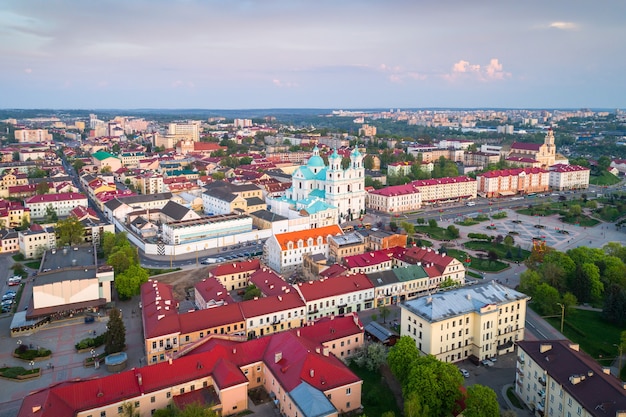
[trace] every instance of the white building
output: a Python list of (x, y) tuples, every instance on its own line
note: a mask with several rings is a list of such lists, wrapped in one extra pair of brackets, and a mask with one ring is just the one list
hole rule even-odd
[(378, 190), (368, 191), (367, 208), (376, 210), (387, 213), (399, 213), (417, 210), (422, 207), (422, 203), (420, 190), (412, 183), (402, 185), (390, 186)]
[(88, 207), (88, 200), (86, 195), (79, 193), (60, 193), (56, 194), (52, 194), (36, 195), (25, 200), (25, 207), (31, 209), (31, 219), (41, 219), (46, 217), (49, 209), (55, 212), (58, 217), (64, 217), (69, 215), (72, 210), (79, 206)]
[(514, 342), (523, 340), (528, 296), (493, 282), (440, 292), (431, 296), (423, 297), (401, 303), (401, 335), (413, 337), (419, 350), (425, 354), (431, 354), (441, 361), (456, 362), (470, 358), (481, 359), (489, 358), (514, 351)]
[(172, 245), (186, 244), (190, 243), (203, 241), (224, 236), (229, 236), (252, 231), (252, 218), (246, 215), (232, 214), (226, 215), (218, 215), (194, 219), (171, 222), (162, 225), (162, 238), (164, 243)]
[(278, 273), (281, 273), (301, 267), (304, 253), (309, 255), (321, 254), (328, 257), (329, 253), (329, 237), (343, 234), (342, 229), (337, 225), (333, 225), (324, 227), (300, 231), (283, 233), (274, 235), (267, 239), (265, 243), (264, 249), (267, 265)]
[(571, 165), (557, 164), (549, 167), (549, 185), (551, 189), (556, 190), (584, 189), (588, 188), (589, 184), (590, 169), (588, 168), (577, 165)]
[(35, 143), (52, 141), (52, 136), (47, 129), (23, 129), (19, 130), (15, 130), (15, 140), (19, 143)]
[(515, 381), (515, 390), (518, 397), (537, 415), (575, 417), (626, 417), (626, 384), (610, 374), (610, 368), (603, 368), (592, 358), (579, 350), (579, 345), (566, 340), (518, 341)]
[(292, 202), (294, 206), (298, 201), (310, 199), (319, 199), (332, 206), (337, 207), (340, 221), (347, 221), (360, 216), (365, 208), (365, 200), (363, 156), (356, 148), (350, 153), (350, 166), (346, 169), (341, 168), (342, 158), (335, 150), (329, 158), (328, 168), (319, 154), (319, 149), (315, 147), (312, 155), (305, 166), (302, 166), (295, 170), (292, 176), (292, 187), (287, 190), (284, 199)]
[(183, 136), (195, 142), (199, 141), (199, 134), (200, 122), (194, 121), (186, 123), (169, 123), (168, 128), (168, 135), (171, 135), (179, 137)]
[(42, 227), (38, 224), (34, 224), (27, 230), (18, 232), (19, 251), (28, 259), (37, 257), (42, 255), (45, 251), (56, 247), (56, 234), (53, 227)]

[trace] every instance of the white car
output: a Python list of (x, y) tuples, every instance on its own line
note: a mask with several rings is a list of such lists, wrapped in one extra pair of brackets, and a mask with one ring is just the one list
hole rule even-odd
[(207, 265), (217, 263), (219, 262), (219, 260), (215, 258), (207, 258), (202, 261), (201, 260), (201, 264)]
[(460, 369), (460, 373), (464, 376), (462, 377), (468, 378), (470, 377), (470, 373), (465, 369)]

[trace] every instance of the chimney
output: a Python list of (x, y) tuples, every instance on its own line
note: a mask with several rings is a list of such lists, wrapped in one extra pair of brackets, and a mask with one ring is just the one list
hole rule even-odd
[(322, 351), (324, 356), (328, 357), (329, 355), (329, 348), (325, 346), (324, 346)]
[(540, 345), (540, 353), (544, 353), (552, 349), (552, 345), (550, 344), (545, 343)]
[(315, 348), (316, 353), (318, 353), (318, 355), (321, 351), (319, 346)]
[(300, 329), (297, 329), (296, 333), (299, 338), (300, 336)]
[(41, 410), (42, 406), (40, 405), (33, 405), (31, 409), (33, 414), (39, 412)]
[(136, 376), (137, 376), (137, 381), (139, 386), (142, 386), (142, 376), (139, 372)]
[(237, 349), (235, 348), (234, 347), (232, 351), (234, 355), (235, 354), (237, 353)]
[(570, 343), (569, 346), (569, 348), (573, 350), (578, 352), (579, 350), (579, 344)]
[(604, 374), (609, 375), (611, 374), (611, 370), (610, 367), (602, 367), (602, 370)]
[(276, 351), (275, 356), (274, 360), (276, 364), (277, 363), (282, 359), (282, 352), (277, 352)]
[(169, 357), (168, 360), (169, 365), (172, 365), (172, 361), (173, 362), (171, 357)]
[(310, 369), (310, 377), (313, 378), (314, 376), (314, 370), (312, 369)]

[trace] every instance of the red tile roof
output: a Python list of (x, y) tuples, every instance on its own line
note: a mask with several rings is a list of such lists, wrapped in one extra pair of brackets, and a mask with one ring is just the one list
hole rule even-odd
[(464, 183), (476, 181), (475, 179), (465, 176), (459, 176), (455, 177), (447, 177), (435, 179), (419, 180), (414, 181), (410, 183), (417, 187), (426, 186), (441, 185), (457, 183)]
[(494, 178), (499, 177), (518, 176), (522, 173), (529, 174), (535, 174), (548, 173), (548, 171), (541, 168), (531, 167), (525, 168), (516, 168), (499, 170), (489, 171), (479, 175), (479, 177)]
[(195, 284), (195, 291), (206, 303), (212, 300), (218, 303), (222, 302), (227, 304), (229, 303), (233, 303), (234, 301), (222, 283), (222, 282), (211, 276)]
[(526, 150), (539, 151), (541, 146), (544, 144), (529, 143), (519, 142), (513, 142), (511, 146), (511, 150), (518, 149), (522, 150)]
[(399, 196), (412, 194), (419, 193), (419, 190), (416, 185), (412, 183), (408, 183), (408, 184), (392, 186), (386, 187), (378, 190), (368, 191), (369, 194), (385, 196), (386, 197)]
[(296, 291), (293, 292), (251, 300), (241, 302), (239, 305), (243, 314), (246, 319), (277, 313), (288, 310), (298, 308), (304, 308), (305, 304)]
[(154, 280), (150, 280), (141, 286), (142, 320), (143, 318), (144, 337), (147, 339), (168, 334), (178, 333), (180, 330), (180, 324), (177, 309), (178, 303), (174, 298), (171, 286)]
[(292, 286), (285, 281), (275, 272), (271, 268), (263, 267), (252, 274), (249, 278), (249, 282), (255, 285), (261, 292), (265, 296), (279, 295), (292, 291)]
[(395, 250), (384, 249), (382, 250), (374, 251), (356, 255), (350, 256), (343, 258), (343, 263), (350, 269), (370, 266), (379, 265), (383, 263), (392, 261), (394, 257)]
[(324, 278), (330, 278), (347, 274), (349, 270), (348, 269), (348, 268), (342, 265), (338, 264), (334, 264), (322, 271), (319, 275)]
[[(411, 247), (412, 248), (407, 248), (402, 257), (402, 260), (413, 264), (420, 262), (430, 277), (431, 276), (440, 276), (448, 265), (456, 259), (443, 253), (439, 253), (431, 248), (427, 248)], [(431, 275), (428, 269), (426, 269), (434, 266), (438, 272), (438, 274)]]
[(337, 225), (332, 225), (319, 228), (305, 230), (278, 234), (274, 236), (283, 250), (287, 250), (287, 243), (291, 241), (294, 243), (294, 247), (297, 247), (297, 242), (302, 239), (305, 248), (307, 245), (307, 240), (312, 237), (315, 245), (317, 245), (317, 238), (320, 236), (324, 238), (324, 243), (329, 235), (334, 236), (343, 235), (342, 229)]
[(513, 162), (532, 163), (537, 163), (540, 161), (536, 161), (538, 160), (532, 158), (526, 157), (509, 156), (509, 157), (506, 158), (506, 161)]
[(210, 276), (217, 277), (226, 276), (238, 273), (253, 272), (259, 270), (260, 266), (260, 262), (257, 258), (245, 261), (221, 264), (215, 268), (210, 272)]
[(29, 198), (24, 203), (31, 204), (42, 203), (62, 201), (74, 201), (84, 199), (86, 200), (87, 198), (84, 194), (78, 193), (62, 193), (58, 194), (52, 194), (36, 195)]
[(556, 164), (549, 167), (550, 171), (561, 172), (572, 172), (583, 171), (587, 171), (591, 170), (589, 168), (577, 165)]
[(356, 313), (350, 313), (343, 316), (335, 316), (325, 317), (318, 320), (312, 325), (290, 330), (293, 333), (319, 344), (322, 344), (333, 340), (363, 333), (363, 325)]
[(344, 294), (348, 294), (357, 291), (375, 288), (370, 280), (362, 273), (348, 275), (318, 280), (316, 281), (310, 281), (306, 283), (301, 283), (296, 287), (306, 302)]
[(187, 334), (202, 330), (207, 329), (230, 325), (235, 325), (245, 320), (238, 304), (234, 303), (220, 306), (215, 308), (195, 311), (179, 315), (180, 329), (180, 334)]

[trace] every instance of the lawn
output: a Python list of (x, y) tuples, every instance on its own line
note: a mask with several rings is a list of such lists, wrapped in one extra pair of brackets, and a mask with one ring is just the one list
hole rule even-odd
[(29, 268), (33, 269), (38, 270), (40, 266), (41, 260), (34, 260), (36, 261), (25, 262), (24, 265)]
[(483, 214), (473, 217), (464, 217), (463, 221), (456, 223), (463, 226), (471, 226), (477, 224), (481, 222), (490, 220), (491, 219), (487, 216)]
[[(522, 261), (526, 259), (530, 256), (530, 252), (522, 249), (521, 251), (516, 247), (508, 247), (502, 243), (498, 244), (482, 241), (469, 241), (464, 244), (465, 248), (479, 251), (483, 251), (487, 252), (491, 250), (497, 253), (500, 259), (507, 259), (513, 261)], [(506, 258), (506, 253), (510, 250), (511, 254), (511, 258)], [(518, 256), (519, 253), (522, 256)]]
[(437, 240), (451, 240), (457, 238), (457, 236), (451, 236), (447, 229), (440, 227), (432, 227), (425, 225), (427, 226), (415, 226), (415, 233), (421, 233), (425, 234), (430, 238)]
[(362, 393), (362, 404), (364, 409), (364, 413), (369, 417), (380, 417), (384, 412), (392, 411), (396, 417), (403, 414), (398, 407), (393, 394), (389, 387), (384, 383), (384, 379), (378, 371), (373, 372), (361, 367), (351, 364), (350, 369), (359, 377), (363, 380)]
[[(571, 313), (565, 315), (564, 335), (570, 340), (576, 343), (580, 344), (581, 349), (587, 353), (603, 365), (609, 365), (613, 358), (617, 356), (617, 349), (613, 344), (619, 344), (621, 328), (602, 320), (600, 312), (581, 310), (575, 310)], [(555, 328), (560, 330), (560, 317), (545, 318)]]
[(491, 218), (494, 219), (502, 219), (507, 217), (508, 216), (507, 212), (503, 211), (499, 211), (491, 215)]
[(614, 175), (607, 171), (602, 171), (602, 175), (590, 175), (589, 180), (589, 184), (600, 185), (611, 185), (619, 183), (620, 179)]
[(600, 221), (585, 215), (576, 216), (572, 217), (566, 216), (561, 217), (560, 220), (564, 223), (586, 227), (592, 227), (600, 223)]
[[(481, 259), (477, 257), (470, 256), (471, 263), (468, 267), (465, 262), (467, 258), (467, 253), (463, 251), (455, 249), (447, 249), (447, 254), (461, 261), (466, 267), (476, 270), (480, 271), (489, 272), (497, 272), (506, 269), (508, 266), (508, 264), (503, 262), (497, 261), (490, 261), (487, 259)], [(473, 273), (469, 275), (478, 278), (484, 278), (477, 274)]]

